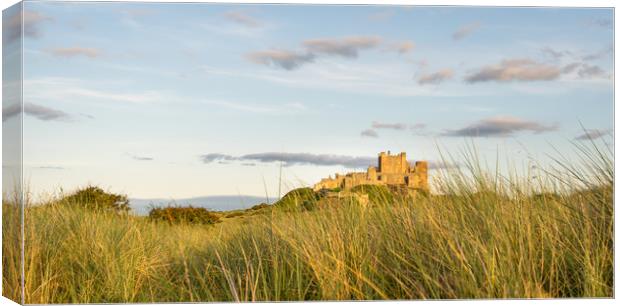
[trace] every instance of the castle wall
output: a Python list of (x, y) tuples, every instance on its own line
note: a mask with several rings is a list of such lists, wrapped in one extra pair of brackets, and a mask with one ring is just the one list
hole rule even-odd
[(345, 177), (343, 176), (337, 175), (335, 179), (330, 178), (326, 178), (322, 179), (319, 183), (315, 184), (313, 189), (316, 191), (318, 190), (325, 189), (333, 189), (337, 188), (342, 187), (343, 182)]
[(370, 181), (377, 181), (377, 169), (374, 167), (369, 167), (367, 171), (367, 179)]
[(405, 175), (396, 173), (390, 173), (386, 174), (382, 173), (381, 175), (383, 183), (390, 185), (404, 185), (405, 183)]
[(361, 172), (359, 173), (353, 173), (347, 174), (347, 175), (344, 180), (343, 188), (347, 189), (360, 185), (371, 184), (375, 184), (379, 183), (375, 180), (369, 180), (368, 178), (368, 174), (366, 173)]
[(329, 178), (323, 179), (318, 183), (314, 185), (314, 190), (342, 188), (344, 190), (360, 185), (395, 185), (406, 186), (410, 188), (428, 190), (428, 163), (425, 161), (417, 161), (414, 166), (410, 166), (406, 159), (406, 154), (404, 152), (394, 156), (381, 152), (378, 158), (378, 167), (369, 167), (366, 172), (359, 172), (349, 173), (345, 175), (336, 174), (335, 179)]

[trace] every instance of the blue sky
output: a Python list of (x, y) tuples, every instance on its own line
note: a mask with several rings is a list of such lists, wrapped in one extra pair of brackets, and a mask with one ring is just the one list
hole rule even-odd
[(280, 164), (286, 189), (312, 184), (327, 175), (361, 169), (381, 151), (406, 151), (413, 160), (427, 160), (440, 167), (437, 145), (456, 153), (472, 138), (483, 157), (495, 159), (497, 152), (520, 165), (533, 158), (544, 163), (552, 145), (570, 155), (571, 142), (584, 135), (580, 121), (592, 136), (609, 140), (613, 123), (613, 11), (609, 9), (427, 7), (374, 6), (161, 4), (149, 3), (54, 3), (26, 2), (24, 52), (24, 162), (26, 179), (33, 192), (50, 192), (61, 188), (68, 190), (90, 183), (138, 197), (178, 198), (211, 195), (277, 195)]

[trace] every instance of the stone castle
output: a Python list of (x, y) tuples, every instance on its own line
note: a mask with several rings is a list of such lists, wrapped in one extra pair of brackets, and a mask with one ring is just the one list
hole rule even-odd
[(425, 161), (417, 161), (412, 167), (407, 160), (405, 151), (395, 155), (391, 155), (389, 151), (387, 153), (383, 152), (379, 153), (378, 160), (378, 167), (370, 166), (366, 172), (354, 172), (343, 175), (336, 173), (334, 178), (329, 177), (322, 179), (319, 183), (315, 184), (313, 189), (316, 191), (324, 189), (334, 189), (339, 188), (343, 191), (359, 185), (383, 185), (400, 186), (420, 190), (428, 191), (428, 163)]

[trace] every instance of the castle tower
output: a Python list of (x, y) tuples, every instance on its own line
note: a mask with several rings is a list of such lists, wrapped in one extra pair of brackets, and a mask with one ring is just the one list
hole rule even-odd
[(413, 187), (417, 188), (428, 191), (429, 190), (428, 181), (428, 162), (426, 161), (417, 161), (415, 164), (414, 176), (417, 178), (415, 180), (418, 185)]
[(382, 168), (383, 162), (384, 158), (385, 160), (386, 153), (384, 152), (380, 152), (378, 156), (378, 161), (377, 166), (378, 164), (377, 170), (379, 173), (383, 172), (383, 166)]
[(382, 152), (379, 154), (378, 163), (379, 167), (378, 168), (378, 172), (386, 174), (393, 174), (408, 173), (410, 168), (406, 158), (406, 153), (402, 152), (397, 155), (391, 155), (388, 150), (388, 153)]
[(407, 152), (401, 152), (399, 156), (400, 156), (400, 162), (399, 169), (399, 173), (408, 173), (410, 169), (409, 163), (407, 162), (406, 153)]

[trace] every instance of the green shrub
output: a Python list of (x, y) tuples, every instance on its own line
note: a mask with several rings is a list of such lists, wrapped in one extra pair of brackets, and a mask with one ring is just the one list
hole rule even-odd
[(321, 196), (310, 188), (299, 188), (291, 191), (287, 193), (287, 194), (274, 204), (275, 206), (285, 208), (293, 208), (306, 206), (305, 202), (315, 202), (320, 200)]
[(379, 185), (359, 185), (351, 188), (351, 192), (361, 194), (367, 194), (369, 198), (370, 203), (394, 203), (394, 196), (388, 187)]
[(173, 224), (187, 223), (190, 224), (214, 224), (220, 222), (220, 216), (212, 212), (205, 208), (194, 207), (190, 206), (186, 207), (178, 207), (170, 206), (161, 208), (155, 207), (150, 210), (148, 218), (153, 221), (164, 221)]
[(62, 205), (79, 206), (100, 211), (109, 211), (118, 213), (130, 211), (129, 201), (126, 195), (122, 195), (106, 192), (100, 188), (95, 186), (89, 186), (79, 190), (74, 193), (59, 200), (57, 203)]
[(258, 210), (270, 207), (270, 205), (266, 203), (262, 203), (255, 205), (250, 208), (250, 210)]
[(316, 201), (308, 200), (304, 200), (302, 204), (302, 207), (307, 211), (311, 211), (315, 210), (318, 206)]

